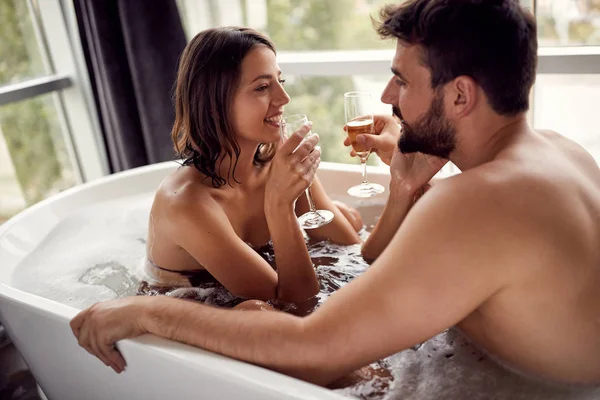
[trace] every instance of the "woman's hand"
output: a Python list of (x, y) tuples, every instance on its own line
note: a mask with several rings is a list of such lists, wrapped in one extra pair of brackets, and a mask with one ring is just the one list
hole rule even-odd
[(317, 145), (319, 138), (317, 134), (313, 134), (303, 141), (304, 138), (310, 130), (310, 124), (304, 126), (294, 133), (287, 139), (283, 139), (279, 148), (271, 163), (271, 167), (267, 181), (265, 191), (265, 204), (276, 205), (291, 205), (304, 191), (312, 182), (319, 165), (321, 152)]

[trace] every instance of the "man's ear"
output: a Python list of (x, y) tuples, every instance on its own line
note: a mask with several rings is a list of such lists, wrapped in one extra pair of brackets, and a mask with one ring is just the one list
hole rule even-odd
[(454, 117), (463, 117), (467, 115), (472, 111), (476, 104), (478, 96), (477, 84), (473, 79), (467, 76), (459, 76), (449, 83), (447, 88), (447, 92), (450, 96), (452, 102), (449, 109)]

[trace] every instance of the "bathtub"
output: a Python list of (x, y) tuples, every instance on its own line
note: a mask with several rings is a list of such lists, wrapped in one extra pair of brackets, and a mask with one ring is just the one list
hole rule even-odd
[[(11, 284), (14, 271), (21, 266), (25, 257), (35, 249), (62, 218), (90, 203), (101, 202), (133, 195), (154, 192), (161, 180), (177, 167), (177, 163), (169, 162), (139, 168), (105, 177), (68, 190), (27, 209), (0, 226), (0, 321), (24, 359), (44, 393), (51, 400), (112, 399), (166, 399), (171, 397), (213, 399), (341, 399), (345, 397), (333, 391), (253, 365), (150, 335), (119, 342), (118, 346), (128, 364), (127, 370), (119, 376), (79, 346), (69, 327), (69, 321), (81, 310), (18, 289)], [(359, 167), (322, 163), (318, 174), (331, 197), (358, 207), (366, 220), (371, 220), (379, 214), (386, 197), (382, 195), (369, 199), (357, 199), (346, 195), (346, 189), (360, 182)], [(369, 180), (387, 186), (390, 178), (386, 168), (375, 167), (369, 170)]]

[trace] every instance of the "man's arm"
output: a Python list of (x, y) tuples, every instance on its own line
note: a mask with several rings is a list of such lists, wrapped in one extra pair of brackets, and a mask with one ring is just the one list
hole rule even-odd
[(375, 227), (363, 245), (361, 250), (363, 258), (368, 262), (374, 261), (386, 248), (398, 230), (402, 222), (408, 213), (414, 202), (414, 196), (402, 186), (391, 180), (389, 188), (389, 195), (381, 215)]
[(429, 183), (435, 174), (446, 164), (447, 160), (420, 153), (402, 154), (396, 147), (390, 166), (390, 175), (391, 175), (388, 198), (382, 214), (372, 233), (362, 246), (362, 254), (366, 261), (373, 261), (383, 252), (400, 226), (417, 199), (430, 187)]
[(508, 268), (518, 255), (519, 235), (515, 235), (515, 227), (503, 222), (514, 221), (501, 212), (490, 213), (488, 205), (498, 198), (477, 193), (450, 193), (446, 190), (438, 190), (420, 201), (406, 219), (388, 247), (366, 273), (332, 295), (319, 310), (304, 319), (277, 312), (247, 312), (217, 309), (181, 300), (162, 298), (144, 298), (124, 299), (96, 305), (78, 315), (72, 322), (72, 327), (82, 346), (92, 353), (111, 363), (121, 362), (111, 344), (119, 340), (148, 332), (270, 368), (314, 383), (325, 384), (361, 366), (419, 343), (460, 322), (505, 285), (510, 275)]

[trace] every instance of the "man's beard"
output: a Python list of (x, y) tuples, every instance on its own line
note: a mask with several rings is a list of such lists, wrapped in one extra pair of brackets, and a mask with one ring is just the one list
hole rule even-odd
[(419, 119), (413, 124), (407, 123), (402, 117), (401, 111), (397, 107), (393, 107), (393, 114), (401, 118), (402, 130), (402, 134), (398, 143), (398, 147), (401, 152), (405, 154), (419, 152), (447, 159), (455, 149), (456, 145), (456, 130), (444, 116), (444, 108), (442, 95), (437, 92), (427, 113)]

